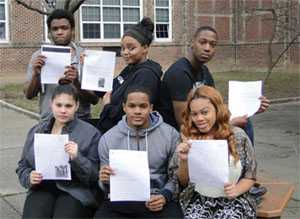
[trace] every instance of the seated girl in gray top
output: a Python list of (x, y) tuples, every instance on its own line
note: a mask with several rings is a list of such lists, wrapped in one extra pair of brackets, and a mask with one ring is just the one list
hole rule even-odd
[[(103, 135), (99, 143), (99, 155), (101, 163), (101, 169), (99, 173), (100, 185), (105, 191), (109, 191), (108, 187), (110, 183), (110, 175), (118, 173), (109, 166), (109, 149), (115, 149), (145, 151), (147, 152), (150, 172), (150, 183), (151, 193), (150, 200), (146, 202), (131, 201), (113, 202), (107, 199), (103, 203), (95, 214), (95, 218), (109, 218), (113, 217), (120, 218), (132, 217), (145, 218), (182, 218), (180, 207), (175, 201), (178, 193), (178, 185), (175, 174), (176, 166), (169, 165), (179, 139), (179, 134), (174, 128), (163, 122), (162, 117), (156, 112), (152, 112), (152, 104), (149, 102), (151, 97), (148, 90), (141, 87), (129, 87), (124, 97), (123, 104), (123, 109), (126, 114), (119, 123)], [(134, 169), (128, 171), (135, 173)]]
[[(229, 122), (230, 114), (228, 108), (224, 103), (221, 94), (214, 88), (207, 86), (200, 86), (189, 93), (187, 104), (183, 114), (183, 124), (181, 128), (182, 141), (177, 148), (178, 153), (174, 157), (174, 162), (179, 164), (177, 175), (183, 190), (180, 196), (180, 201), (184, 210), (184, 218), (256, 218), (256, 207), (255, 200), (250, 196), (248, 192), (255, 182), (256, 176), (256, 163), (253, 148), (249, 139), (242, 129), (230, 126)], [(209, 140), (220, 139), (227, 140), (229, 154), (228, 158), (229, 162), (229, 182), (225, 183), (223, 189), (217, 190), (215, 187), (201, 183), (196, 184), (190, 182), (188, 168), (188, 154), (191, 147), (189, 140), (200, 140), (205, 139)]]
[[(41, 122), (33, 127), (29, 132), (24, 147), (23, 152), (16, 171), (19, 178), (20, 184), (28, 190), (24, 206), (23, 214), (23, 218), (83, 218), (92, 217), (97, 204), (97, 186), (99, 162), (97, 147), (100, 137), (99, 131), (91, 125), (79, 119), (74, 116), (79, 104), (77, 91), (72, 84), (64, 84), (56, 87), (53, 94), (51, 104), (51, 109), (53, 117)], [(63, 134), (68, 134), (69, 138), (69, 142), (63, 148), (68, 155), (71, 168), (71, 180), (43, 180), (43, 175), (35, 170), (34, 137), (36, 133), (52, 134), (56, 135)]]

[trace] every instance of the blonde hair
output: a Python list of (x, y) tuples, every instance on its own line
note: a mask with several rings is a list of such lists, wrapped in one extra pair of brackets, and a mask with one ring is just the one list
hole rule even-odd
[(214, 139), (223, 139), (227, 140), (230, 154), (233, 156), (235, 161), (239, 160), (239, 156), (237, 152), (235, 139), (234, 134), (229, 123), (230, 117), (230, 113), (227, 106), (224, 102), (221, 94), (215, 88), (203, 85), (194, 89), (190, 90), (187, 100), (187, 104), (185, 109), (183, 113), (183, 123), (181, 127), (181, 132), (186, 138), (195, 139), (203, 139), (206, 137), (206, 133), (201, 133), (197, 127), (196, 127), (191, 118), (191, 112), (190, 105), (193, 100), (201, 98), (209, 100), (214, 107), (216, 111), (216, 121), (212, 129)]

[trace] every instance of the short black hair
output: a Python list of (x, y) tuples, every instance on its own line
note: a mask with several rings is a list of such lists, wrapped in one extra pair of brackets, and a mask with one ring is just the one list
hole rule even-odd
[(68, 20), (72, 29), (74, 29), (75, 25), (75, 22), (73, 14), (71, 12), (61, 9), (55, 9), (55, 11), (54, 9), (48, 17), (47, 20), (47, 26), (49, 30), (51, 27), (51, 22), (55, 19), (64, 19)]
[(133, 85), (131, 86), (126, 90), (123, 100), (124, 105), (127, 101), (129, 94), (138, 92), (146, 94), (148, 96), (150, 104), (152, 104), (151, 102), (152, 96), (151, 91), (147, 88), (143, 87), (139, 85)]
[(217, 32), (213, 27), (209, 26), (202, 26), (198, 28), (195, 32), (193, 36), (193, 38), (196, 38), (198, 35), (199, 34), (203, 31), (210, 31), (216, 34), (216, 36), (218, 36)]
[(51, 98), (52, 101), (58, 96), (62, 94), (67, 94), (73, 97), (73, 98), (77, 103), (79, 100), (79, 95), (77, 90), (73, 84), (72, 85), (71, 81), (65, 80), (60, 80), (59, 83), (59, 85), (55, 88)]

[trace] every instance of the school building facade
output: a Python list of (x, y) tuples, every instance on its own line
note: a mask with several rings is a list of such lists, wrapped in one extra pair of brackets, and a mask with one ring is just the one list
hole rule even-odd
[[(272, 33), (272, 17), (269, 12), (256, 10), (255, 9), (278, 7), (277, 0), (87, 0), (75, 14), (76, 26), (74, 40), (84, 48), (93, 49), (120, 51), (120, 38), (126, 28), (135, 23), (145, 16), (151, 17), (155, 23), (155, 39), (150, 51), (149, 57), (159, 62), (165, 69), (177, 59), (186, 54), (192, 34), (199, 26), (206, 25), (212, 26), (217, 30), (219, 37), (219, 43), (216, 56), (209, 65), (213, 71), (224, 71), (238, 69), (244, 69), (254, 67), (263, 68), (267, 67), (268, 53), (267, 45)], [(41, 44), (49, 43), (47, 36), (46, 17), (23, 7), (12, 0), (0, 0), (0, 73), (8, 74), (17, 72), (25, 74), (27, 65), (33, 52), (39, 48)], [(291, 27), (300, 28), (300, 4), (298, 0), (282, 1), (282, 8), (288, 6), (286, 2), (294, 4), (284, 12), (287, 25)], [(300, 46), (299, 37), (285, 54), (279, 64), (280, 67), (299, 66), (300, 62)], [(287, 32), (283, 37), (274, 40), (273, 53), (278, 55), (291, 38), (292, 34)], [(118, 57), (117, 72), (125, 65)], [(40, 1), (31, 1), (33, 5), (39, 6)]]

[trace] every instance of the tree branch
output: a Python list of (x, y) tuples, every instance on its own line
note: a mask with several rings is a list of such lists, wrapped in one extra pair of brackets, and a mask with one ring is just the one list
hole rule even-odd
[(30, 10), (38, 12), (40, 14), (45, 15), (49, 15), (50, 13), (46, 11), (44, 11), (38, 8), (34, 7), (30, 4), (28, 4), (21, 0), (15, 0), (16, 2), (17, 3)]
[(65, 0), (64, 9), (64, 10), (68, 11), (69, 9), (70, 4), (70, 0)]
[(266, 77), (264, 80), (264, 83), (266, 83), (272, 71), (272, 70), (276, 65), (279, 61), (280, 59), (283, 55), (291, 46), (298, 38), (300, 36), (300, 32), (298, 33), (294, 36), (294, 37), (289, 43), (286, 47), (280, 54), (277, 58), (272, 64), (270, 67), (270, 68)]
[(49, 13), (52, 13), (50, 12), (54, 9), (50, 7), (47, 0), (43, 0), (41, 1), (42, 3), (41, 2), (42, 6), (45, 10), (46, 11)]
[(86, 1), (85, 0), (81, 0), (75, 1), (73, 0), (71, 4), (69, 6), (69, 11), (73, 14), (77, 9), (78, 11), (78, 9), (81, 5), (82, 4)]

